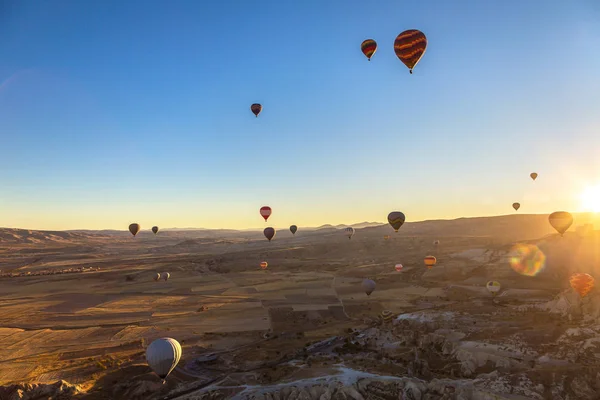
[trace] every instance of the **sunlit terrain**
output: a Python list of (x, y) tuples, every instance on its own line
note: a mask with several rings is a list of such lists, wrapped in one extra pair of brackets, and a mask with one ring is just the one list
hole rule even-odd
[[(433, 398), (488, 398), (547, 398), (591, 398), (597, 384), (593, 367), (600, 352), (596, 345), (600, 315), (599, 294), (594, 290), (583, 299), (569, 287), (569, 276), (575, 272), (597, 274), (600, 238), (596, 231), (570, 230), (561, 238), (549, 224), (546, 215), (518, 215), (499, 217), (406, 223), (397, 234), (388, 224), (356, 229), (350, 241), (341, 228), (299, 229), (295, 236), (281, 229), (271, 243), (259, 232), (189, 231), (160, 231), (156, 236), (144, 229), (135, 238), (127, 232), (46, 232), (3, 229), (0, 235), (1, 254), (0, 361), (0, 396), (8, 396), (12, 384), (27, 382), (49, 384), (62, 380), (63, 384), (44, 388), (80, 399), (147, 399), (246, 398), (250, 396), (316, 396), (335, 393), (338, 381), (367, 397), (372, 390)], [(182, 344), (183, 356), (163, 386), (145, 361), (145, 348), (159, 337), (173, 337)], [(367, 278), (375, 280), (376, 289), (368, 297), (360, 283)], [(576, 214), (575, 227), (594, 221), (594, 214)], [(499, 281), (502, 289), (495, 296), (485, 288), (488, 281)], [(438, 261), (430, 270), (424, 265), (424, 257), (433, 253)], [(517, 251), (515, 245), (535, 248), (542, 255), (532, 255), (530, 250)], [(154, 274), (170, 272), (170, 279), (155, 281)], [(269, 260), (266, 270), (259, 266), (263, 260)]]

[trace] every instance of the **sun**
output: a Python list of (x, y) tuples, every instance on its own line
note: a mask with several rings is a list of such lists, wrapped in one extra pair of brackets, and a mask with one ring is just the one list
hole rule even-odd
[(592, 186), (587, 188), (582, 192), (581, 197), (581, 206), (584, 211), (600, 212), (600, 185)]

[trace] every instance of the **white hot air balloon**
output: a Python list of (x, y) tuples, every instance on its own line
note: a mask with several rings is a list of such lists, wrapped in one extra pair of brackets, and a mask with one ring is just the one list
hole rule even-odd
[(151, 343), (146, 350), (146, 355), (147, 363), (156, 374), (162, 379), (164, 384), (166, 378), (176, 366), (180, 359), (182, 354), (181, 345), (175, 339), (169, 338), (160, 338)]
[(344, 233), (350, 240), (353, 235), (354, 235), (355, 231), (356, 230), (352, 227), (348, 227), (344, 229)]
[(165, 271), (162, 275), (162, 277), (166, 282), (170, 277), (170, 273), (166, 272)]

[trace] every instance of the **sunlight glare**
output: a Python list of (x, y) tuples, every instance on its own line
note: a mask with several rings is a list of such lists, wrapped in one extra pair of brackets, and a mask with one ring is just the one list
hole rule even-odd
[(591, 186), (585, 189), (581, 195), (581, 208), (585, 211), (600, 212), (600, 184), (595, 186)]

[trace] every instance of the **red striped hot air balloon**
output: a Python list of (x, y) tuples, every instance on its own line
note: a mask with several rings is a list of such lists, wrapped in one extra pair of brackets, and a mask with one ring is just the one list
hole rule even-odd
[(361, 46), (361, 50), (363, 53), (368, 59), (369, 62), (371, 60), (370, 59), (375, 53), (377, 49), (377, 44), (375, 40), (371, 39), (367, 39), (362, 42)]
[(410, 29), (399, 34), (395, 40), (394, 45), (394, 49), (397, 56), (409, 69), (411, 74), (414, 68), (425, 53), (427, 45), (427, 40), (425, 35), (421, 31), (414, 29)]
[(260, 214), (264, 219), (266, 223), (268, 219), (272, 212), (272, 211), (271, 207), (267, 206), (264, 206), (260, 208)]
[(435, 265), (437, 261), (435, 256), (430, 256), (427, 256), (424, 258), (424, 262), (428, 269), (430, 269)]
[(395, 265), (395, 269), (397, 272), (401, 272), (403, 268), (402, 264), (397, 264)]
[(581, 297), (585, 297), (592, 289), (595, 283), (595, 279), (590, 275), (586, 273), (576, 273), (570, 277), (570, 284), (573, 289), (578, 292)]

